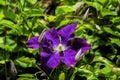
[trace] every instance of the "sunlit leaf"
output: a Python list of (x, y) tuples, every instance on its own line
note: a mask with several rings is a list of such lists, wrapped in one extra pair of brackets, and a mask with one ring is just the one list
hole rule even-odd
[[(0, 48), (10, 51), (12, 51), (14, 48), (15, 50), (15, 48), (17, 45), (14, 40), (10, 39), (11, 38), (7, 36), (6, 38), (4, 37), (0, 37)], [(5, 39), (6, 39), (6, 40), (5, 41)]]
[(117, 28), (116, 29), (120, 30), (120, 25), (119, 25), (115, 27)]
[(114, 31), (110, 28), (108, 27), (104, 27), (104, 31), (115, 36), (120, 36), (120, 33), (118, 31)]
[(0, 64), (6, 64), (4, 63), (10, 61), (8, 60), (4, 61), (6, 60), (2, 60), (1, 59)]
[(111, 43), (115, 44), (120, 47), (120, 39), (114, 38), (110, 38), (111, 42)]
[(14, 29), (15, 27), (15, 25), (12, 21), (8, 20), (1, 20), (0, 23), (2, 25), (9, 28)]
[(120, 21), (120, 17), (116, 17), (111, 20), (113, 23), (119, 23)]
[(75, 11), (73, 7), (69, 6), (59, 6), (61, 7), (57, 7), (56, 11), (56, 15), (58, 15), (62, 14), (62, 15)]
[(60, 25), (56, 28), (61, 28), (62, 27), (71, 21), (68, 19), (64, 19), (64, 20), (60, 22)]
[(25, 78), (30, 77), (34, 77), (34, 74), (21, 74), (17, 76), (24, 77), (24, 78), (27, 77)]
[(95, 57), (92, 62), (102, 62), (110, 66), (111, 68), (113, 64), (114, 65), (112, 62), (105, 58), (100, 56), (95, 56)]
[(36, 61), (34, 58), (24, 57), (25, 56), (18, 58), (16, 61), (18, 65), (24, 68), (31, 67), (33, 67), (35, 65), (35, 61)]
[(54, 22), (56, 18), (56, 16), (48, 16), (47, 18), (49, 22)]
[(38, 1), (36, 0), (27, 0), (29, 3), (34, 4)]
[(108, 0), (95, 0), (93, 1), (99, 2), (104, 5), (110, 1)]
[(77, 29), (76, 32), (82, 31), (83, 30), (88, 29), (92, 31), (94, 31), (95, 27), (93, 25), (89, 24), (82, 24), (84, 25), (80, 25)]
[(99, 11), (103, 9), (103, 6), (100, 4), (96, 2), (85, 1), (85, 3), (89, 4), (88, 5), (93, 7), (96, 8), (97, 11)]
[(118, 67), (113, 67), (112, 71), (117, 75), (120, 76), (120, 68)]
[(27, 73), (29, 74), (23, 74), (17, 75), (20, 77), (18, 78), (16, 79), (18, 80), (37, 80), (34, 75), (35, 74), (31, 74)]
[(111, 66), (103, 63), (96, 63), (95, 67), (97, 75), (98, 74), (107, 74), (111, 72), (112, 68)]
[(30, 17), (38, 16), (42, 16), (42, 9), (39, 8), (37, 9), (26, 8), (24, 12), (23, 13), (25, 16)]
[(84, 66), (84, 68), (82, 67), (77, 70), (79, 71), (78, 75), (83, 76), (87, 78), (87, 80), (91, 80), (92, 79), (97, 80), (96, 74), (94, 73), (93, 69), (90, 68), (93, 68), (89, 65), (85, 65), (87, 66)]
[(0, 14), (0, 20), (2, 20), (4, 16), (4, 14)]
[(59, 76), (59, 80), (65, 80), (65, 73), (63, 72), (61, 72)]
[(0, 4), (3, 5), (7, 5), (8, 3), (8, 2), (4, 0), (0, 0)]
[(111, 11), (107, 9), (102, 9), (101, 12), (101, 14), (103, 17), (107, 15), (117, 15), (117, 12), (115, 11)]

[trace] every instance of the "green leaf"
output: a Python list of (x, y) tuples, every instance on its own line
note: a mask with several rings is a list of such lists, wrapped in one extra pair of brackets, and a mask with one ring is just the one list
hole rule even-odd
[(101, 11), (103, 8), (104, 7), (100, 4), (96, 2), (85, 1), (85, 3), (89, 5), (90, 6), (94, 7), (97, 11)]
[(92, 63), (95, 62), (102, 62), (110, 66), (114, 65), (112, 62), (105, 58), (100, 56), (95, 56), (92, 62)]
[(5, 62), (5, 60), (0, 60), (0, 64), (6, 64), (4, 63), (9, 61), (8, 58)]
[(25, 5), (25, 0), (20, 0), (20, 4), (21, 6)]
[(63, 72), (61, 72), (59, 76), (59, 80), (65, 80), (65, 73)]
[(120, 34), (118, 31), (114, 31), (110, 28), (109, 27), (105, 27), (102, 29), (106, 32), (115, 36), (118, 36), (119, 38)]
[(70, 20), (65, 18), (65, 19), (61, 21), (59, 26), (56, 27), (59, 28), (60, 28), (66, 25), (70, 22)]
[(1, 48), (4, 47), (4, 37), (0, 37), (0, 46)]
[[(12, 29), (8, 31), (8, 35), (9, 34), (21, 35), (25, 35), (26, 32), (28, 35), (26, 28), (22, 26), (20, 26), (16, 24), (15, 25), (12, 21), (6, 20), (1, 20), (0, 22), (0, 26), (1, 24), (4, 28), (5, 27)], [(27, 28), (28, 30), (28, 27)], [(16, 33), (17, 33), (18, 34), (16, 34)]]
[(116, 28), (118, 30), (120, 30), (120, 25), (117, 25)]
[(120, 68), (118, 67), (113, 67), (112, 71), (117, 75), (120, 76)]
[(24, 68), (30, 67), (34, 67), (35, 63), (36, 60), (34, 58), (24, 57), (23, 55), (23, 57), (16, 59), (17, 64), (20, 66)]
[(1, 21), (4, 17), (4, 14), (0, 14), (0, 19)]
[(113, 23), (119, 23), (120, 21), (120, 17), (116, 17), (111, 20)]
[(9, 28), (14, 29), (15, 29), (15, 25), (12, 21), (8, 20), (1, 20), (0, 23), (0, 25), (2, 25)]
[(56, 15), (61, 15), (62, 13), (62, 15), (70, 13), (74, 11), (75, 11), (73, 7), (69, 6), (61, 6), (57, 7), (56, 11)]
[(50, 22), (54, 22), (56, 18), (56, 16), (53, 16), (51, 15), (47, 17), (48, 21)]
[(16, 79), (18, 80), (37, 80), (34, 75), (35, 74), (22, 74), (18, 75), (20, 77)]
[(23, 15), (27, 16), (28, 17), (41, 16), (43, 15), (43, 12), (41, 8), (35, 9), (37, 8), (30, 9), (32, 8), (26, 8), (24, 12), (23, 11)]
[(109, 10), (104, 8), (104, 10), (103, 8), (100, 12), (103, 17), (109, 15), (117, 15), (117, 12), (115, 11), (111, 11)]
[(39, 80), (35, 78), (33, 78), (29, 79), (31, 78), (17, 78), (17, 80)]
[(99, 2), (104, 5), (110, 1), (108, 0), (95, 0), (93, 1)]
[(93, 72), (95, 72), (92, 67), (93, 66), (87, 65), (86, 66), (82, 66), (79, 68), (77, 68), (77, 71), (79, 71), (78, 75), (83, 76), (87, 78), (87, 80), (98, 80), (96, 74)]
[(30, 77), (28, 78), (34, 77), (34, 74), (21, 74), (17, 76), (21, 77), (25, 77), (23, 78), (27, 77), (26, 78)]
[(114, 38), (110, 38), (111, 42), (111, 43), (115, 44), (120, 47), (120, 39)]
[(96, 76), (92, 75), (91, 75), (87, 77), (87, 80), (98, 80)]
[(95, 29), (93, 25), (89, 24), (81, 24), (83, 25), (79, 25), (76, 31), (76, 33), (82, 31), (86, 29), (88, 29), (92, 31), (94, 31), (94, 29)]
[(27, 0), (29, 3), (34, 4), (38, 1), (36, 0)]
[[(10, 37), (8, 36), (6, 36), (6, 41), (5, 40), (5, 37), (0, 37), (0, 48), (10, 51), (13, 51), (17, 45), (14, 40), (10, 39)], [(5, 44), (4, 41), (5, 41), (6, 42)]]
[(4, 0), (0, 0), (0, 5), (7, 5), (8, 3), (8, 2)]
[(5, 18), (7, 18), (11, 20), (16, 21), (16, 15), (12, 12), (5, 10), (4, 9), (4, 14)]
[(112, 67), (111, 66), (104, 63), (100, 63), (98, 62), (96, 63), (94, 68), (96, 69), (96, 74), (100, 75), (98, 74), (105, 74), (103, 75), (110, 73), (112, 69)]

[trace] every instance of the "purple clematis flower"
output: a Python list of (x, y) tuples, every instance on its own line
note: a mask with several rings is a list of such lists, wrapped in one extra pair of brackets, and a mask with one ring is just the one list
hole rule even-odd
[(81, 51), (81, 53), (78, 53), (82, 55), (86, 52), (86, 51), (90, 49), (90, 44), (87, 43), (84, 39), (80, 38), (76, 38), (74, 37), (74, 33), (78, 23), (73, 23), (75, 24), (70, 24), (66, 26), (59, 30), (56, 30), (56, 28), (52, 28), (49, 30), (45, 32), (44, 37), (42, 42), (39, 42), (39, 38), (42, 36), (37, 36), (33, 37), (29, 40), (27, 42), (27, 46), (30, 48), (37, 49), (41, 47), (43, 48), (43, 50), (40, 55), (41, 59), (41, 66), (44, 65), (42, 66), (47, 66), (49, 68), (55, 68), (60, 64), (58, 63), (62, 62), (69, 67), (73, 67), (76, 63), (77, 62), (75, 58), (77, 54), (77, 53)]

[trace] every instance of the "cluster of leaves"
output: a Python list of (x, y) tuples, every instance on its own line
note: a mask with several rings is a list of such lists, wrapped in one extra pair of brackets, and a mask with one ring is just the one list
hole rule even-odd
[(86, 39), (91, 45), (91, 50), (85, 54), (85, 55), (79, 66), (75, 67), (75, 69), (72, 75), (72, 77), (68, 78), (64, 75), (64, 72), (60, 72), (59, 79), (60, 80), (80, 80), (78, 79), (87, 80), (107, 80), (105, 79), (115, 80), (120, 79), (120, 67), (119, 69), (120, 63), (119, 65), (120, 59), (120, 50), (119, 52), (120, 46), (120, 1), (118, 0), (64, 0), (66, 1), (60, 0), (55, 0), (55, 3), (58, 4), (55, 10), (55, 14), (53, 15), (49, 15), (44, 13), (46, 8), (51, 0), (40, 0), (42, 1), (36, 0), (0, 0), (0, 75), (1, 73), (0, 78), (4, 80), (8, 75), (8, 79), (12, 79), (17, 78), (17, 80), (37, 80), (37, 77), (35, 77), (35, 74), (43, 72), (39, 68), (36, 63), (39, 58), (39, 51), (34, 50), (26, 48), (26, 41), (33, 36), (38, 35), (40, 35), (43, 29), (48, 29), (52, 27), (60, 28), (67, 24), (72, 23), (78, 21), (79, 23), (75, 33), (76, 37), (81, 37)]

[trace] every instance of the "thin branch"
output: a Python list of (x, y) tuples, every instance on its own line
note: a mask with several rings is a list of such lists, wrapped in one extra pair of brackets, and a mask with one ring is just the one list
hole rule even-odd
[(5, 35), (4, 40), (4, 54), (3, 52), (4, 56), (5, 65), (4, 63), (5, 67), (5, 76), (6, 80), (8, 80), (7, 77), (8, 79), (7, 74), (7, 69), (6, 56), (6, 49), (5, 51), (6, 43), (6, 28), (4, 34), (5, 34), (4, 37)]

